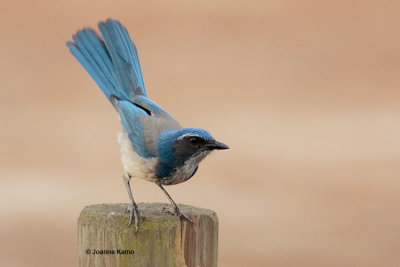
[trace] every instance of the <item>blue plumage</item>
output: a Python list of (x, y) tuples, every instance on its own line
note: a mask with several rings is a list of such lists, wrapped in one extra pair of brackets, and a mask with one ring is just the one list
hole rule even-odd
[(186, 155), (179, 157), (176, 152), (174, 148), (175, 141), (184, 136), (199, 136), (205, 140), (212, 140), (212, 136), (208, 131), (198, 128), (185, 128), (178, 130), (169, 130), (163, 131), (158, 140), (158, 154), (162, 162), (167, 164), (172, 167), (180, 166), (192, 155)]
[(71, 52), (85, 68), (105, 94), (108, 99), (110, 99), (110, 95), (116, 95), (122, 98), (123, 96), (119, 93), (118, 86), (114, 77), (116, 76), (115, 70), (111, 59), (103, 42), (97, 36), (93, 30), (89, 29), (85, 29), (77, 32), (73, 37), (75, 43), (67, 42), (67, 46), (69, 47)]
[(136, 229), (138, 225), (138, 211), (131, 192), (130, 183), (131, 177), (140, 178), (156, 183), (165, 193), (171, 202), (175, 205), (176, 212), (181, 218), (191, 221), (181, 213), (178, 207), (162, 186), (176, 184), (186, 181), (196, 173), (199, 163), (214, 149), (228, 149), (226, 145), (215, 140), (208, 131), (197, 128), (183, 128), (171, 115), (155, 102), (148, 98), (143, 78), (137, 51), (125, 27), (118, 21), (109, 19), (98, 24), (102, 37), (101, 39), (92, 29), (86, 28), (77, 32), (73, 37), (73, 42), (67, 42), (70, 51), (89, 73), (118, 112), (123, 129), (119, 134), (119, 142), (121, 149), (121, 157), (124, 169), (124, 178), (131, 202), (130, 211), (130, 225), (134, 216)]
[[(172, 176), (176, 169), (183, 165), (197, 152), (198, 148), (195, 146), (190, 146), (187, 148), (181, 149), (177, 151), (177, 146), (184, 144), (185, 143), (177, 143), (176, 140), (183, 140), (185, 136), (193, 138), (197, 136), (206, 142), (213, 140), (212, 136), (208, 131), (198, 128), (184, 128), (179, 130), (167, 130), (163, 131), (157, 141), (159, 162), (156, 169), (156, 176), (162, 179), (168, 178)], [(192, 172), (193, 173), (188, 173), (188, 177), (184, 179), (185, 181), (192, 177), (197, 170), (198, 165)], [(178, 152), (183, 151), (180, 153)]]
[(143, 128), (139, 118), (141, 116), (148, 116), (148, 114), (141, 108), (129, 101), (122, 100), (117, 103), (118, 107), (117, 107), (120, 116), (121, 122), (128, 134), (128, 136), (131, 141), (134, 150), (142, 157), (147, 158), (156, 156), (154, 152), (153, 154), (146, 146), (142, 137)]
[(117, 80), (121, 90), (123, 90), (130, 99), (135, 94), (138, 87), (140, 87), (145, 96), (146, 92), (137, 51), (126, 29), (122, 26), (120, 22), (109, 19), (105, 22), (100, 22), (98, 25), (103, 37), (109, 53), (112, 59), (116, 73)]

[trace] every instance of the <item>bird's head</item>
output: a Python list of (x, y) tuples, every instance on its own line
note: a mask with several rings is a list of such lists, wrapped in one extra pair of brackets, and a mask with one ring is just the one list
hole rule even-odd
[(161, 133), (158, 143), (158, 150), (160, 159), (168, 165), (176, 167), (184, 164), (190, 160), (195, 164), (197, 164), (212, 151), (215, 150), (228, 149), (228, 146), (215, 140), (208, 131), (198, 128), (184, 128), (179, 130), (166, 130)]

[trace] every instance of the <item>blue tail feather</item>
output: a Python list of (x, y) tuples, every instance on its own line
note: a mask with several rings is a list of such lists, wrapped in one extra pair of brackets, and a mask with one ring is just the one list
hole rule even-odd
[(146, 92), (141, 71), (140, 64), (136, 49), (126, 29), (117, 21), (109, 19), (105, 22), (100, 22), (98, 25), (104, 39), (105, 44), (112, 59), (116, 73), (118, 83), (121, 90), (123, 90), (131, 99), (136, 93), (139, 86), (143, 94), (146, 95)]
[(113, 95), (121, 99), (129, 100), (133, 99), (135, 95), (146, 95), (146, 93), (136, 48), (132, 42), (127, 30), (117, 21), (109, 19), (104, 22), (100, 22), (99, 26), (104, 42), (98, 36), (92, 29), (86, 28), (77, 32), (73, 37), (73, 42), (66, 42), (71, 52), (84, 67), (96, 82), (108, 99)]
[(137, 51), (126, 29), (117, 21), (109, 19), (104, 22), (100, 22), (98, 26), (102, 35), (103, 40), (91, 29), (86, 28), (77, 32), (73, 37), (73, 42), (67, 42), (67, 45), (72, 53), (92, 77), (106, 96), (114, 106), (118, 112), (123, 126), (127, 132), (135, 151), (142, 157), (155, 157), (154, 152), (145, 145), (142, 138), (143, 132), (143, 126), (140, 118), (148, 116), (171, 117), (166, 111), (147, 97), (140, 66)]
[(101, 67), (108, 80), (112, 83), (113, 88), (116, 88), (115, 75), (115, 71), (110, 56), (107, 51), (104, 42), (99, 39), (99, 38), (93, 30), (83, 29), (82, 33), (82, 37), (86, 37), (87, 38), (82, 38), (85, 45), (91, 53), (100, 67)]
[(74, 43), (68, 42), (67, 45), (72, 53), (84, 67), (93, 78), (102, 90), (109, 100), (111, 94), (119, 95), (118, 92), (114, 76), (111, 59), (107, 52), (103, 43), (95, 34), (92, 30), (87, 29), (79, 31), (73, 36)]

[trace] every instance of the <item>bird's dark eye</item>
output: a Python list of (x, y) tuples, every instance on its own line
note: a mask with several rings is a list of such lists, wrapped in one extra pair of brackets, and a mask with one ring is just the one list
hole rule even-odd
[(195, 145), (197, 145), (201, 143), (201, 139), (197, 137), (190, 137), (189, 140), (190, 144)]

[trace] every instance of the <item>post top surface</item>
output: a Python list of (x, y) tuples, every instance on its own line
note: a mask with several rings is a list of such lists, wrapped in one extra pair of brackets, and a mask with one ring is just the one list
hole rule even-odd
[[(127, 211), (128, 205), (127, 203), (111, 203), (106, 204), (97, 204), (85, 206), (80, 215), (98, 215), (119, 216), (128, 217), (129, 215)], [(175, 214), (174, 207), (172, 204), (160, 203), (138, 203), (138, 209), (141, 217), (150, 218), (159, 218), (167, 216), (176, 217)], [(182, 212), (189, 216), (204, 216), (217, 217), (216, 213), (212, 210), (196, 207), (188, 205), (178, 204), (178, 205)]]

